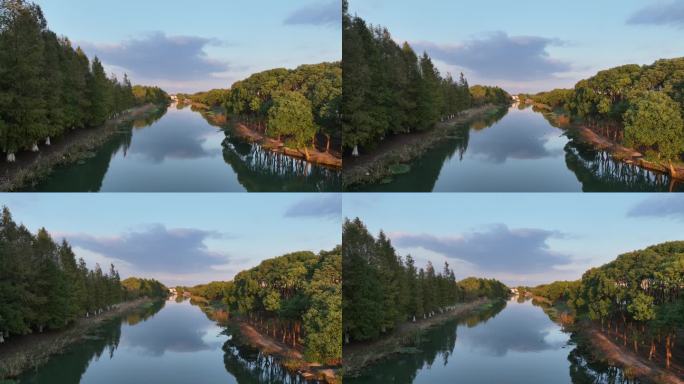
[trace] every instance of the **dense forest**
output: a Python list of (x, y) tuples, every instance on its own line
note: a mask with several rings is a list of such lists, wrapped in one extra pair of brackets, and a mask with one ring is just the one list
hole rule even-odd
[(648, 158), (665, 162), (682, 161), (684, 153), (684, 58), (658, 60), (652, 66), (626, 65), (605, 70), (590, 78), (578, 82), (574, 89), (558, 89), (530, 96), (535, 102), (544, 104), (553, 109), (564, 108), (576, 119), (580, 120), (598, 133), (643, 152)]
[(293, 70), (282, 68), (273, 69), (254, 74), (248, 78), (234, 83), (229, 90), (216, 89), (191, 95), (181, 94), (178, 99), (185, 99), (212, 107), (224, 107), (228, 113), (236, 117), (253, 128), (272, 138), (285, 141), (288, 145), (302, 149), (308, 154), (308, 148), (321, 146), (324, 151), (329, 152), (334, 143), (341, 143), (340, 115), (340, 106), (342, 94), (342, 70), (339, 62), (303, 65)]
[(533, 294), (547, 298), (552, 303), (564, 303), (574, 310), (577, 318), (590, 320), (600, 325), (602, 331), (616, 336), (622, 339), (624, 346), (632, 348), (635, 352), (644, 354), (649, 360), (658, 359), (662, 360), (666, 368), (670, 368), (675, 339), (684, 329), (684, 241), (664, 243), (620, 255), (617, 259), (600, 267), (587, 270), (579, 281), (570, 282), (566, 281), (557, 282), (529, 289)]
[[(34, 235), (24, 225), (18, 224), (14, 221), (9, 210), (5, 206), (0, 223), (0, 292), (0, 343), (12, 335), (22, 335), (45, 330), (63, 328), (79, 318), (98, 314), (125, 300), (142, 296), (157, 297), (166, 295), (166, 290), (160, 291), (156, 289), (130, 291), (126, 283), (129, 279), (121, 283), (118, 271), (111, 265), (108, 272), (103, 272), (98, 264), (92, 271), (88, 269), (82, 258), (77, 261), (70, 245), (64, 240), (60, 243), (55, 242), (43, 227)], [(148, 280), (148, 286), (163, 287), (159, 282)]]
[(343, 323), (345, 342), (375, 339), (390, 331), (403, 322), (427, 318), (446, 311), (456, 303), (485, 297), (494, 299), (509, 297), (509, 289), (500, 281), (475, 278), (469, 278), (457, 282), (453, 271), (446, 262), (442, 272), (436, 272), (430, 261), (425, 268), (416, 268), (414, 259), (409, 255), (403, 258), (398, 255), (386, 235), (382, 231), (375, 239), (359, 218), (352, 220), (346, 220), (343, 226), (343, 241), (342, 252), (344, 276), (343, 291)]
[(228, 306), (231, 316), (235, 316), (247, 322), (262, 332), (295, 348), (303, 347), (306, 360), (335, 364), (340, 362), (342, 353), (341, 330), (342, 319), (341, 304), (341, 283), (342, 277), (340, 248), (328, 252), (322, 252), (317, 255), (311, 252), (298, 252), (263, 261), (258, 267), (238, 273), (232, 281), (224, 282), (214, 282), (189, 288), (179, 287), (180, 291), (189, 291), (194, 296), (199, 296), (213, 302), (220, 302)]
[(343, 4), (343, 78), (342, 125), (344, 149), (358, 153), (358, 148), (371, 149), (384, 139), (391, 135), (429, 129), (438, 121), (453, 117), (463, 110), (479, 105), (509, 103), (510, 96), (500, 88), (478, 86), (471, 89), (462, 73), (457, 80), (449, 74), (443, 78), (426, 52), (419, 57), (407, 42), (400, 46), (393, 40), (387, 28), (369, 25), (361, 17), (348, 15), (347, 0)]
[(98, 126), (127, 109), (150, 102), (164, 102), (169, 97), (161, 89), (139, 86), (133, 87), (126, 75), (121, 82), (115, 76), (107, 77), (101, 62), (96, 56), (91, 63), (80, 47), (74, 49), (68, 38), (58, 36), (48, 28), (40, 6), (23, 0), (0, 0), (0, 146), (10, 162), (15, 160), (15, 152), (22, 150), (39, 151), (39, 141), (50, 146), (51, 139), (77, 128)]

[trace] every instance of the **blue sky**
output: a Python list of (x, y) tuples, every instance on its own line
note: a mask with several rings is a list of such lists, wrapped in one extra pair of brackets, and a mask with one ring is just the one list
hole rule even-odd
[(45, 227), (57, 241), (67, 237), (79, 258), (83, 257), (91, 268), (98, 262), (104, 267), (113, 262), (123, 277), (133, 276), (154, 277), (167, 284), (191, 285), (217, 280), (230, 280), (237, 272), (258, 265), (261, 260), (300, 250), (318, 251), (331, 249), (341, 243), (341, 194), (60, 194), (5, 194), (0, 197), (0, 205), (8, 206), (15, 220), (24, 224), (34, 233), (41, 227)]
[(666, 241), (684, 240), (684, 196), (659, 194), (496, 194), (479, 193), (471, 194), (346, 194), (343, 203), (343, 216), (350, 218), (359, 217), (375, 236), (382, 229), (389, 235), (400, 255), (411, 254), (422, 267), (429, 260), (440, 270), (445, 260), (454, 268), (458, 279), (470, 276), (495, 277), (511, 285), (534, 285), (561, 279), (578, 279), (587, 268), (601, 265), (614, 259), (619, 254)]
[(422, 1), (412, 0), (350, 0), (350, 14), (356, 13), (370, 23), (386, 26), (398, 42), (408, 41), (419, 51), (427, 50), (442, 71), (456, 73), (463, 71), (471, 84), (480, 83), (502, 86), (510, 92), (535, 92), (558, 87), (572, 87), (579, 80), (607, 68), (628, 63), (649, 64), (657, 59), (684, 56), (684, 0), (581, 0), (567, 1), (527, 0), (522, 1), (492, 0), (463, 1), (441, 0)]
[(216, 88), (228, 88), (232, 83), (258, 71), (279, 67), (293, 68), (300, 65), (341, 59), (341, 0), (203, 0), (199, 2), (172, 0), (121, 0), (114, 3), (88, 0), (33, 0), (42, 7), (50, 28), (58, 34), (68, 36), (75, 44), (83, 46), (89, 57), (98, 54), (108, 70), (121, 76), (126, 71), (134, 83), (158, 85), (171, 92), (191, 92)]

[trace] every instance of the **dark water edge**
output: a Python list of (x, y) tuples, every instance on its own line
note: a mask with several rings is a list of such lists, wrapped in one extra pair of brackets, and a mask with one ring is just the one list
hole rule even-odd
[(85, 159), (76, 163), (56, 168), (49, 176), (24, 191), (41, 192), (282, 192), (329, 192), (341, 190), (341, 172), (287, 156), (263, 150), (258, 144), (245, 141), (233, 135), (231, 129), (212, 126), (200, 113), (187, 108), (173, 106), (141, 119), (122, 124), (115, 135)]

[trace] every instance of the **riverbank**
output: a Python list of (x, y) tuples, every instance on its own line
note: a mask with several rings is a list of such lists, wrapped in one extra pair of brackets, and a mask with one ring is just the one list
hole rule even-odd
[(255, 328), (244, 321), (234, 320), (233, 322), (238, 328), (240, 332), (239, 338), (240, 342), (248, 344), (255, 348), (259, 349), (262, 353), (276, 357), (281, 360), (283, 366), (292, 372), (295, 372), (308, 381), (313, 380), (331, 384), (338, 384), (342, 382), (334, 368), (324, 366), (321, 364), (306, 362), (300, 350), (290, 347), (259, 332)]
[(93, 151), (103, 144), (113, 135), (119, 133), (119, 125), (157, 111), (160, 106), (153, 104), (147, 104), (142, 106), (125, 111), (119, 117), (107, 121), (104, 125), (93, 128), (85, 128), (72, 131), (60, 138), (53, 138), (50, 146), (41, 146), (40, 152), (33, 152), (25, 151), (17, 154), (15, 163), (0, 162), (0, 191), (4, 192), (15, 191), (33, 185), (50, 174), (55, 167), (80, 161), (93, 155)]
[(442, 324), (448, 321), (479, 312), (491, 308), (497, 300), (481, 299), (472, 302), (456, 304), (452, 310), (415, 323), (409, 322), (402, 324), (392, 333), (376, 341), (359, 343), (344, 346), (344, 377), (351, 377), (358, 376), (365, 367), (394, 355), (416, 351), (415, 345), (420, 341), (422, 334), (431, 328)]
[(684, 182), (684, 164), (673, 164), (671, 167), (651, 161), (646, 160), (643, 154), (631, 148), (626, 147), (605, 137), (599, 135), (589, 128), (585, 126), (580, 125), (570, 127), (575, 131), (582, 142), (590, 144), (597, 150), (603, 150), (609, 153), (615, 159), (628, 164), (634, 164), (645, 169), (669, 175), (678, 181)]
[(67, 347), (83, 339), (87, 333), (98, 326), (103, 322), (150, 303), (154, 300), (146, 297), (136, 300), (118, 304), (111, 310), (96, 316), (80, 319), (66, 329), (58, 331), (14, 337), (10, 339), (5, 343), (0, 345), (0, 380), (16, 377), (23, 372), (39, 366), (47, 361), (52, 355), (60, 353)]
[(596, 328), (594, 324), (585, 321), (575, 326), (574, 330), (584, 342), (590, 343), (596, 351), (592, 351), (593, 357), (611, 364), (622, 368), (631, 377), (640, 379), (649, 382), (668, 384), (684, 384), (684, 382), (681, 378), (684, 373), (681, 368), (674, 368), (674, 370), (666, 370), (656, 365), (655, 363), (635, 354), (627, 347), (622, 346), (612, 341), (610, 337)]
[(555, 126), (568, 131), (573, 137), (597, 150), (607, 152), (614, 160), (623, 162), (627, 164), (633, 164), (642, 168), (655, 172), (668, 175), (672, 178), (671, 191), (674, 187), (674, 182), (684, 182), (684, 163), (668, 164), (666, 165), (647, 160), (642, 153), (632, 148), (627, 147), (617, 142), (599, 134), (584, 124), (571, 122), (569, 116), (565, 113), (554, 111), (548, 106), (541, 104), (534, 104), (534, 106), (547, 112), (542, 113), (549, 119), (553, 119)]
[(507, 106), (491, 105), (492, 104), (466, 110), (455, 118), (444, 122), (437, 123), (433, 128), (426, 131), (403, 134), (393, 136), (384, 141), (370, 153), (363, 154), (357, 157), (344, 158), (343, 183), (343, 190), (359, 185), (374, 184), (403, 171), (407, 164), (421, 156), (438, 143), (448, 137), (455, 125), (467, 124), (483, 116), (496, 113)]
[[(308, 148), (308, 159), (306, 153), (301, 150), (288, 147), (281, 141), (270, 138), (259, 132), (251, 128), (246, 124), (236, 120), (233, 125), (233, 133), (238, 137), (246, 141), (259, 144), (261, 147), (272, 152), (283, 154), (287, 156), (305, 160), (310, 163), (336, 169), (342, 169), (342, 158), (336, 155), (333, 151), (327, 152), (320, 151), (315, 148)], [(194, 102), (186, 103), (199, 112), (213, 126), (228, 128), (230, 125), (230, 120), (223, 110), (215, 107), (213, 108), (204, 104)]]

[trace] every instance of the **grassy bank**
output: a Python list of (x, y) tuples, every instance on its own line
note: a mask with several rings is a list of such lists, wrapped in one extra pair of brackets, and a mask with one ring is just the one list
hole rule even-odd
[(378, 340), (370, 342), (356, 343), (344, 347), (344, 376), (351, 377), (358, 376), (365, 367), (394, 355), (405, 353), (412, 353), (416, 351), (423, 334), (432, 328), (449, 321), (491, 309), (496, 304), (498, 300), (480, 299), (472, 302), (457, 304), (453, 310), (435, 316), (431, 318), (414, 323), (410, 322), (402, 324), (390, 334)]
[(51, 146), (43, 146), (40, 152), (22, 152), (17, 154), (17, 161), (13, 163), (0, 162), (0, 191), (14, 191), (34, 185), (44, 178), (50, 175), (55, 167), (71, 164), (92, 157), (95, 150), (115, 134), (119, 133), (120, 124), (133, 120), (158, 111), (160, 107), (152, 103), (123, 112), (120, 117), (111, 120), (99, 127), (79, 129), (71, 132), (60, 138), (54, 138)]
[(426, 131), (396, 135), (384, 141), (370, 153), (344, 159), (343, 182), (343, 189), (366, 184), (375, 184), (394, 175), (404, 173), (410, 168), (409, 163), (420, 157), (431, 148), (448, 137), (456, 125), (468, 124), (480, 118), (495, 114), (508, 106), (490, 105), (465, 110), (454, 119), (436, 124), (434, 128)]
[(137, 300), (119, 304), (114, 308), (97, 316), (80, 319), (69, 327), (63, 330), (15, 337), (0, 345), (0, 380), (13, 378), (27, 370), (35, 368), (45, 363), (53, 355), (63, 352), (65, 348), (83, 339), (89, 331), (97, 327), (103, 322), (145, 305), (150, 304), (154, 299), (142, 298)]

